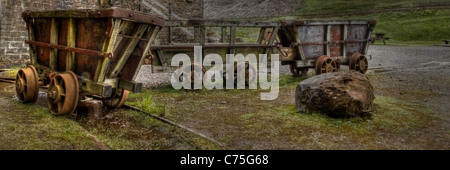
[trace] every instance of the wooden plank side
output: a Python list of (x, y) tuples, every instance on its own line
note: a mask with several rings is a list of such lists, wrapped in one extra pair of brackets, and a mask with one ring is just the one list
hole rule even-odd
[[(236, 28), (235, 26), (231, 26), (230, 29), (230, 44), (229, 42), (230, 46), (233, 46), (237, 43), (235, 42), (236, 40)], [(232, 47), (229, 50), (229, 54), (235, 54), (235, 49)]]
[[(115, 50), (114, 49), (119, 42), (116, 41), (122, 41), (122, 37), (119, 37), (118, 34), (125, 31), (126, 30), (121, 30), (123, 23), (121, 19), (114, 19), (113, 22), (112, 30), (108, 30), (108, 31), (112, 31), (111, 34), (111, 35), (108, 39), (108, 41), (105, 41), (105, 45), (102, 47), (104, 47), (102, 50), (107, 53), (113, 52)], [(96, 78), (97, 82), (103, 82), (106, 78), (105, 76), (108, 70), (106, 69), (108, 69), (111, 62), (110, 59), (106, 58), (104, 58), (99, 67), (99, 69), (96, 73), (95, 80)]]
[[(76, 40), (76, 47), (88, 49), (98, 51), (102, 51), (103, 43), (106, 37), (105, 34), (107, 25), (106, 24), (107, 19), (77, 19)], [(94, 80), (97, 69), (98, 62), (98, 58), (99, 57), (85, 54), (76, 53), (75, 61), (75, 65), (74, 72), (78, 75), (82, 76), (82, 77), (87, 79)]]
[(264, 36), (266, 31), (266, 28), (265, 27), (261, 27), (257, 42), (258, 44), (262, 44), (263, 40), (264, 40)]
[[(59, 31), (58, 39), (58, 43), (56, 44), (60, 45), (67, 46), (68, 29), (69, 23), (69, 19), (65, 18), (59, 18), (59, 26), (58, 33)], [(57, 55), (57, 71), (63, 72), (63, 71), (67, 70), (67, 53), (71, 53), (71, 52), (64, 50), (58, 50)]]
[[(31, 45), (31, 44), (29, 45), (30, 51), (30, 56), (31, 64), (36, 65), (37, 63), (37, 49), (35, 45)], [(28, 32), (28, 39), (31, 41), (35, 41), (34, 24), (28, 20), (29, 21), (26, 21)]]
[(144, 61), (143, 61), (146, 56), (150, 53), (150, 47), (152, 43), (156, 38), (157, 34), (159, 31), (161, 27), (157, 26), (151, 26), (147, 32), (147, 37), (148, 41), (145, 48), (138, 65), (133, 74), (133, 78), (132, 76), (131, 81), (133, 81), (135, 80), (142, 65)]
[[(54, 18), (51, 19), (50, 36), (50, 44), (54, 44), (57, 45), (58, 43), (58, 20), (57, 20)], [(58, 50), (56, 49), (50, 49), (50, 62), (49, 60), (50, 67), (52, 70), (56, 70), (57, 68), (57, 58)]]
[[(119, 57), (117, 61), (114, 63), (114, 67), (110, 70), (108, 77), (109, 78), (116, 78), (122, 70), (123, 67), (130, 56), (134, 50), (137, 45), (139, 41), (139, 39), (129, 39), (126, 46), (122, 49), (122, 51), (118, 57)], [(148, 25), (146, 24), (139, 24), (135, 30), (132, 36), (135, 37), (141, 38), (148, 27)]]
[[(75, 19), (71, 18), (68, 20), (67, 27), (67, 46), (70, 47), (76, 47), (76, 24)], [(66, 70), (68, 71), (72, 71), (74, 70), (75, 62), (75, 52), (67, 52), (66, 55)]]
[[(38, 42), (50, 43), (50, 36), (51, 18), (38, 18), (33, 21), (34, 22), (33, 26), (35, 38)], [(49, 48), (41, 47), (36, 47), (37, 55), (37, 59), (36, 63), (41, 65), (44, 66), (49, 67), (50, 59), (49, 61), (50, 54), (50, 50)]]

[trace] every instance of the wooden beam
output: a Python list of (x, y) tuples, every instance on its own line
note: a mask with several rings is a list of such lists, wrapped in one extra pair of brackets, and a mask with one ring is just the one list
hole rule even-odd
[(258, 44), (262, 44), (263, 40), (264, 40), (264, 36), (266, 31), (266, 27), (261, 27), (259, 35), (258, 40), (257, 39)]
[[(75, 20), (72, 18), (70, 18), (68, 23), (67, 38), (67, 46), (70, 47), (75, 47), (76, 45), (76, 27)], [(75, 52), (67, 52), (66, 59), (66, 70), (68, 71), (72, 71), (74, 70), (75, 58)]]
[(281, 26), (281, 22), (267, 22), (261, 21), (263, 22), (255, 21), (234, 21), (214, 20), (175, 20), (177, 21), (171, 20), (173, 21), (167, 21), (164, 26), (167, 27), (196, 27), (200, 26), (213, 27), (229, 27), (233, 26), (238, 27), (270, 27)]
[[(29, 44), (30, 50), (30, 56), (31, 64), (36, 65), (37, 63), (37, 49), (35, 45)], [(35, 41), (35, 36), (33, 26), (34, 28), (33, 22), (26, 21), (27, 25), (28, 29), (29, 36), (28, 34), (29, 41)]]
[[(123, 37), (118, 36), (119, 33), (122, 25), (122, 20), (120, 19), (115, 19), (114, 21), (113, 19), (113, 24), (111, 36), (105, 40), (105, 45), (104, 45), (102, 50), (106, 53), (112, 53), (118, 43), (115, 42), (120, 42), (120, 41)], [(96, 79), (98, 83), (102, 83), (104, 81), (106, 73), (106, 69), (109, 63), (110, 58), (105, 58), (101, 60), (99, 58), (97, 68), (94, 78), (95, 81)]]
[[(52, 18), (51, 21), (50, 40), (50, 44), (58, 45), (58, 24), (56, 19), (54, 18)], [(50, 56), (49, 63), (50, 67), (52, 70), (56, 70), (57, 68), (57, 64), (58, 50), (55, 48), (54, 48), (50, 50)]]
[(226, 34), (227, 36), (226, 31), (227, 27), (221, 27), (221, 33), (222, 43), (226, 43), (227, 39), (227, 37)]
[(232, 54), (235, 54), (235, 49), (232, 47), (235, 46), (236, 42), (235, 43), (236, 39), (236, 28), (235, 26), (231, 26), (230, 29), (230, 46), (231, 46), (229, 51), (231, 55)]
[(131, 80), (133, 80), (134, 81), (139, 72), (140, 69), (143, 63), (143, 61), (147, 55), (149, 52), (150, 54), (150, 48), (151, 44), (154, 40), (155, 39), (158, 32), (159, 32), (160, 28), (161, 27), (157, 26), (152, 25), (147, 31), (147, 37), (146, 37), (148, 40), (146, 46), (142, 55), (143, 56), (140, 61), (134, 74)]
[[(346, 24), (344, 24), (343, 33), (343, 41), (345, 42), (347, 39), (347, 33), (348, 25)], [(348, 57), (345, 56), (347, 56), (346, 51), (347, 51), (346, 47), (347, 43), (343, 43), (345, 44), (342, 44), (342, 54), (343, 52), (342, 56), (344, 56), (344, 59)], [(342, 61), (347, 63), (347, 61), (344, 60)]]
[[(326, 28), (325, 32), (326, 31), (325, 37), (326, 35), (325, 40), (326, 42), (330, 42), (331, 40), (331, 25), (327, 25)], [(331, 46), (327, 43), (324, 47), (325, 47), (325, 52), (327, 56), (331, 56), (331, 52), (330, 50)]]
[[(270, 39), (269, 40), (268, 45), (273, 45), (274, 43), (275, 38), (277, 35), (277, 33), (280, 28), (281, 27), (274, 27), (272, 32), (271, 35)], [(271, 52), (273, 48), (266, 48), (265, 50), (265, 54), (268, 54), (268, 57)]]
[[(119, 56), (117, 56), (118, 58), (114, 66), (109, 74), (108, 78), (116, 78), (120, 72), (127, 61), (129, 57), (134, 50), (139, 41), (139, 39), (129, 39), (127, 43), (122, 50)], [(134, 32), (132, 36), (141, 38), (148, 27), (150, 25), (146, 24), (139, 24)]]

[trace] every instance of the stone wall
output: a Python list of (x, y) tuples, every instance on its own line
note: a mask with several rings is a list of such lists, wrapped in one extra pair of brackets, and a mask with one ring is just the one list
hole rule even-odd
[(28, 45), (23, 42), (28, 39), (25, 22), (22, 18), (22, 12), (26, 10), (47, 10), (68, 9), (91, 8), (98, 8), (99, 6), (97, 0), (68, 0), (64, 1), (56, 0), (1, 0), (2, 6), (1, 30), (0, 49), (0, 68), (19, 67), (29, 61)]
[(205, 0), (204, 9), (204, 17), (207, 19), (245, 18), (253, 18), (274, 17), (281, 16), (292, 15), (301, 8), (301, 0)]

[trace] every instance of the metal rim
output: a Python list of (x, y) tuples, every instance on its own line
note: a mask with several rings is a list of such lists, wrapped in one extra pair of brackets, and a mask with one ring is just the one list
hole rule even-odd
[(78, 103), (79, 93), (79, 86), (77, 77), (72, 71), (68, 71), (61, 74), (59, 74), (53, 77), (50, 82), (47, 96), (48, 100), (48, 107), (50, 111), (54, 114), (59, 115), (66, 114), (70, 114), (74, 112)]
[(367, 72), (368, 68), (368, 62), (367, 58), (360, 53), (356, 53), (352, 55), (350, 59), (350, 65), (349, 63), (350, 70), (353, 70), (358, 71), (363, 74), (365, 74)]
[(255, 66), (251, 65), (247, 60), (245, 63), (244, 69), (240, 69), (240, 72), (238, 72), (238, 67), (242, 67), (242, 64), (235, 63), (234, 66), (234, 84), (237, 85), (237, 78), (240, 77), (240, 79), (246, 78), (245, 79), (245, 86), (248, 86), (256, 80), (257, 75), (253, 76), (251, 80), (250, 77), (250, 71), (254, 72), (252, 73), (257, 73)]
[(32, 103), (36, 102), (38, 97), (39, 90), (38, 77), (36, 69), (32, 66), (31, 65), (26, 67), (28, 68), (20, 69), (18, 72), (16, 76), (16, 94), (19, 99), (25, 103), (29, 102)]
[[(193, 62), (190, 63), (192, 64), (181, 68), (182, 73), (179, 78), (179, 81), (182, 82), (183, 82), (183, 79), (186, 79), (187, 81), (187, 83), (191, 84), (192, 89), (193, 89), (195, 80), (202, 82), (201, 76), (202, 76), (202, 78), (206, 71), (206, 69), (204, 66), (197, 64)], [(202, 73), (196, 72), (195, 69), (196, 71), (195, 67), (200, 67), (202, 71)], [(189, 74), (190, 71), (190, 76), (188, 76)]]
[(316, 61), (315, 69), (316, 75), (322, 74), (323, 73), (334, 72), (338, 71), (336, 62), (334, 60), (327, 56), (320, 56)]
[(103, 100), (103, 104), (111, 108), (115, 108), (115, 109), (119, 108), (124, 105), (127, 100), (129, 95), (129, 91), (122, 88), (116, 88), (114, 91), (113, 96), (110, 97), (110, 98)]

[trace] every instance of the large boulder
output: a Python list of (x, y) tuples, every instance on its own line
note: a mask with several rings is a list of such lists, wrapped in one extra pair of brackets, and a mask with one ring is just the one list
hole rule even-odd
[(295, 106), (297, 111), (311, 113), (321, 112), (334, 117), (345, 117), (364, 116), (368, 116), (373, 109), (373, 102), (375, 98), (373, 87), (367, 77), (359, 72), (355, 71), (342, 71), (338, 72), (335, 72), (318, 75), (300, 82), (296, 89), (295, 96)]

